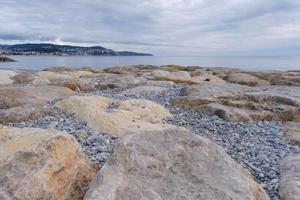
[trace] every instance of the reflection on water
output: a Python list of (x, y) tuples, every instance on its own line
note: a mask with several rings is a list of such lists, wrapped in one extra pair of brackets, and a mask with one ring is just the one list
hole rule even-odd
[(59, 66), (80, 67), (86, 66), (95, 67), (105, 67), (119, 65), (147, 64), (152, 65), (178, 64), (179, 65), (188, 66), (193, 65), (209, 67), (227, 67), (238, 68), (248, 70), (300, 70), (300, 56), (295, 56), (287, 57), (289, 56), (275, 57), (270, 56), (268, 57), (165, 57), (155, 56), (151, 57), (145, 56), (9, 56), (19, 62), (11, 63), (0, 63), (0, 68), (30, 69), (37, 70), (43, 69), (47, 67)]

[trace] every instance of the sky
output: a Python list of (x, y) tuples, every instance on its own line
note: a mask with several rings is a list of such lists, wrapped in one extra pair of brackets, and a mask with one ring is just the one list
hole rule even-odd
[(294, 0), (93, 0), (0, 0), (0, 44), (33, 43), (49, 43), (88, 46), (98, 45), (115, 50), (126, 50), (153, 53), (154, 55), (165, 56), (235, 56), (239, 55), (252, 56), (271, 56), (300, 55), (300, 0)]

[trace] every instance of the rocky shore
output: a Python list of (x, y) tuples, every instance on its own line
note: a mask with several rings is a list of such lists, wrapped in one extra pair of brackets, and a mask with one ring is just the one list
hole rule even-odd
[(274, 71), (250, 72), (225, 68), (185, 67), (174, 65), (159, 66), (137, 65), (101, 69), (95, 68), (78, 68), (55, 67), (36, 72), (16, 70), (0, 70), (0, 183), (0, 199), (84, 199), (88, 200), (113, 199), (206, 199), (297, 200), (300, 196), (300, 173), (300, 71), (290, 71), (282, 72)]
[(6, 57), (0, 56), (0, 62), (16, 62), (16, 61), (10, 58)]

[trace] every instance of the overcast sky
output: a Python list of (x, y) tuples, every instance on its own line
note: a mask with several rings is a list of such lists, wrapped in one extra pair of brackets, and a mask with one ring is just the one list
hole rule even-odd
[(147, 52), (157, 55), (286, 55), (300, 55), (300, 0), (93, 0), (0, 0), (0, 43), (5, 44), (32, 42), (50, 42), (59, 44), (98, 45), (117, 50), (127, 50)]

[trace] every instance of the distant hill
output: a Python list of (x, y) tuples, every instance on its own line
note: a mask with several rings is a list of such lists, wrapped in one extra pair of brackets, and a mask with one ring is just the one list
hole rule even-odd
[(0, 45), (0, 54), (5, 55), (62, 55), (60, 56), (67, 55), (73, 55), (84, 56), (88, 55), (99, 56), (153, 56), (152, 54), (132, 52), (128, 51), (116, 51), (99, 46), (85, 47), (65, 45), (60, 45), (43, 43), (39, 43), (37, 44), (27, 44), (5, 45)]

